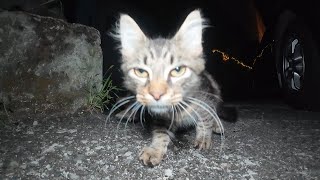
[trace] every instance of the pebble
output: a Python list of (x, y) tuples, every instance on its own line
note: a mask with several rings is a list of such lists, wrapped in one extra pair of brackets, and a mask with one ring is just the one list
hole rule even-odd
[(170, 169), (166, 169), (164, 173), (165, 177), (165, 179), (172, 179), (173, 177), (173, 171)]
[[(19, 167), (22, 169), (26, 169), (27, 165), (25, 164), (23, 164)], [(1, 168), (1, 163), (0, 166)]]
[(187, 174), (188, 173), (186, 169), (184, 168), (180, 168), (179, 171), (181, 174)]
[(125, 153), (124, 156), (127, 157), (132, 155), (132, 152), (129, 151)]
[(18, 167), (19, 165), (19, 163), (15, 161), (11, 161), (9, 164), (9, 167), (14, 168)]
[(73, 173), (69, 173), (69, 175), (70, 179), (75, 180), (80, 178), (77, 174)]
[(33, 126), (37, 126), (38, 125), (38, 121), (34, 121), (33, 124)]

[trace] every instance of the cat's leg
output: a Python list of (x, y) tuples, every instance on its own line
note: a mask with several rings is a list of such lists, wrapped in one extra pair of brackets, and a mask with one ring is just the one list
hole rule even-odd
[(222, 133), (222, 129), (221, 128), (218, 124), (218, 123), (214, 121), (213, 124), (213, 132), (218, 133), (216, 134), (221, 134)]
[(159, 164), (163, 158), (167, 151), (167, 148), (170, 142), (170, 138), (168, 130), (164, 129), (155, 129), (153, 132), (153, 136), (151, 145), (147, 147), (143, 148), (143, 149), (140, 154), (140, 160), (143, 161), (144, 165), (147, 165), (154, 166)]
[(212, 132), (215, 124), (213, 120), (199, 120), (196, 127), (196, 138), (194, 144), (195, 147), (201, 150), (202, 149), (208, 149), (211, 147), (212, 143)]

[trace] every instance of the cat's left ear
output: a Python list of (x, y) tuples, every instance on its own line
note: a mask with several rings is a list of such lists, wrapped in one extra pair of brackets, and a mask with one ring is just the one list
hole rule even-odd
[(202, 32), (204, 28), (204, 20), (201, 16), (201, 14), (199, 10), (194, 10), (189, 14), (176, 34), (173, 38), (174, 41), (176, 41), (178, 47), (182, 48), (184, 51), (189, 53), (189, 55), (194, 56), (198, 56), (202, 54)]
[(147, 38), (142, 31), (138, 25), (129, 15), (123, 14), (120, 17), (117, 29), (117, 38), (120, 39), (121, 45), (121, 47), (120, 47), (122, 55), (129, 57), (133, 55), (137, 50), (144, 46), (147, 40)]

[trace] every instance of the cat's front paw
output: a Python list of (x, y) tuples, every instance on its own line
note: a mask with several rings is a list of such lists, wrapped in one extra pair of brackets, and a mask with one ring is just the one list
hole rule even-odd
[(139, 159), (143, 162), (144, 165), (153, 166), (158, 165), (161, 161), (163, 159), (164, 153), (161, 149), (158, 149), (150, 147), (146, 147), (141, 151)]
[(211, 145), (212, 145), (212, 141), (211, 138), (197, 138), (194, 143), (194, 147), (200, 150), (205, 149), (210, 149)]
[(213, 132), (218, 133), (216, 134), (221, 134), (222, 132), (222, 130), (218, 125), (214, 125), (213, 128)]

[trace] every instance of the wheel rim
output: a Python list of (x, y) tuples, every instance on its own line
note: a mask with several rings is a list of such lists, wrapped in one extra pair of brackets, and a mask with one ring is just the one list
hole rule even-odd
[(301, 44), (301, 40), (296, 37), (292, 36), (287, 39), (287, 41), (286, 46), (283, 55), (283, 61), (282, 59), (283, 68), (282, 72), (287, 87), (292, 90), (298, 91), (302, 89), (303, 85), (303, 79), (305, 71), (305, 66), (303, 49)]

